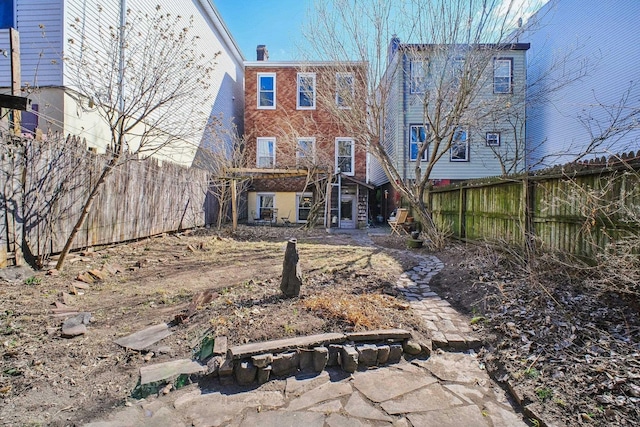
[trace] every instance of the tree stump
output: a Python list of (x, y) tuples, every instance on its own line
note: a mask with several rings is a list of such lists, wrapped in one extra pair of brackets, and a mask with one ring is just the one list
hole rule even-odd
[(283, 264), (282, 280), (280, 286), (280, 288), (284, 295), (289, 298), (298, 296), (300, 292), (300, 288), (302, 283), (302, 277), (299, 264), (299, 255), (297, 249), (297, 239), (291, 237), (287, 244)]

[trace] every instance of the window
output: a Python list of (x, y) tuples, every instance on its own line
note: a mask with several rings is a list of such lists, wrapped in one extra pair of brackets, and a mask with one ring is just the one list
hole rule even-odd
[(459, 87), (464, 75), (464, 58), (458, 57), (453, 59), (451, 64), (452, 72), (452, 87), (457, 89)]
[(276, 109), (276, 73), (258, 73), (257, 77), (258, 79), (258, 109)]
[(469, 161), (469, 148), (468, 131), (462, 128), (458, 128), (454, 133), (453, 139), (450, 151), (450, 161), (455, 162), (465, 162)]
[(500, 146), (500, 133), (498, 132), (487, 132), (486, 135), (486, 145), (489, 146)]
[[(419, 151), (421, 146), (426, 143), (427, 139), (427, 127), (420, 125), (410, 125), (410, 135), (409, 139), (410, 143), (410, 161), (417, 161)], [(426, 161), (428, 158), (428, 149), (425, 149), (421, 159), (422, 161)]]
[(274, 203), (275, 195), (271, 193), (257, 193), (257, 218), (255, 219), (266, 220), (264, 219), (270, 220), (272, 219), (274, 210)]
[(258, 168), (273, 168), (275, 165), (275, 138), (257, 138), (257, 156), (256, 156)]
[(426, 90), (427, 80), (429, 76), (429, 62), (425, 60), (415, 60), (410, 62), (410, 89), (411, 93), (424, 93)]
[(316, 76), (312, 73), (298, 73), (297, 80), (297, 109), (315, 109), (316, 97), (315, 90)]
[(14, 1), (12, 0), (5, 0), (0, 2), (0, 29), (6, 29), (10, 28), (15, 27), (14, 22), (14, 9), (13, 5)]
[(508, 58), (500, 58), (494, 60), (494, 93), (508, 94), (512, 92), (512, 59)]
[(300, 193), (296, 195), (297, 205), (297, 212), (296, 221), (302, 223), (307, 222), (308, 217), (313, 203), (313, 195), (310, 193)]
[(342, 138), (336, 138), (336, 170), (346, 175), (354, 176), (354, 142), (352, 139)]
[(353, 102), (354, 96), (354, 77), (352, 73), (336, 73), (336, 104), (338, 108), (347, 109), (351, 108)]
[(315, 138), (298, 138), (297, 141), (296, 156), (298, 165), (306, 165), (315, 163)]

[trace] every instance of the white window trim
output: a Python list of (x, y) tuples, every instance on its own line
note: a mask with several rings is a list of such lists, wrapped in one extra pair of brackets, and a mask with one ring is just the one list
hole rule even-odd
[(452, 142), (452, 146), (449, 148), (450, 158), (450, 162), (469, 162), (470, 146), (470, 138), (469, 129), (465, 127), (460, 127), (459, 129), (465, 132), (466, 132), (465, 151), (465, 158), (463, 159), (454, 159), (453, 156), (453, 144), (455, 144), (455, 141)]
[(276, 138), (274, 137), (258, 137), (256, 140), (256, 167), (259, 168), (265, 168), (264, 166), (260, 166), (259, 146), (261, 141), (273, 141), (273, 164), (270, 168), (275, 168), (276, 162)]
[[(410, 124), (409, 127), (409, 133), (408, 137), (409, 145), (409, 161), (413, 162), (417, 162), (417, 158), (413, 158), (411, 152), (411, 143), (412, 145), (411, 136), (411, 131), (413, 127), (423, 127), (425, 128), (425, 132), (428, 136), (429, 128), (428, 125), (418, 124)], [(423, 154), (423, 159), (422, 157), (421, 162), (427, 161), (428, 159), (428, 147), (426, 148)], [(427, 144), (428, 142), (428, 137), (427, 138)]]
[(305, 223), (308, 221), (306, 220), (300, 220), (299, 218), (300, 198), (305, 197), (312, 197), (313, 199), (313, 193), (309, 192), (306, 192), (302, 193), (296, 193), (296, 204), (295, 211), (296, 223)]
[(339, 171), (343, 174), (349, 176), (355, 176), (355, 142), (353, 138), (345, 137), (337, 137), (335, 140), (335, 167), (336, 173), (338, 170), (338, 165), (339, 149), (338, 151), (339, 142), (344, 141), (349, 141), (351, 144), (351, 171), (349, 172)]
[[(276, 109), (277, 101), (277, 92), (276, 77), (276, 73), (257, 73), (257, 109), (266, 109), (271, 110)], [(260, 81), (261, 77), (273, 77), (273, 106), (264, 106), (260, 105), (260, 98), (261, 100), (260, 93), (261, 95)]]
[[(485, 142), (486, 142), (486, 146), (495, 147), (496, 147), (501, 145), (501, 136), (500, 132), (487, 132)], [(489, 137), (490, 135), (494, 135), (497, 137), (493, 140), (497, 141), (496, 143), (492, 142), (490, 143)]]
[[(316, 110), (316, 73), (297, 73), (296, 106), (298, 110)], [(300, 93), (301, 87), (300, 82), (302, 77), (312, 77), (313, 81), (313, 89), (312, 106), (300, 106)]]
[(257, 218), (262, 218), (262, 210), (261, 201), (262, 197), (272, 197), (273, 201), (273, 206), (267, 208), (272, 210), (276, 209), (276, 194), (271, 192), (261, 192), (256, 194), (256, 212)]
[[(301, 163), (301, 160), (306, 160), (310, 159), (312, 164), (316, 163), (316, 137), (299, 137), (296, 141), (296, 159), (298, 163)], [(309, 155), (305, 155), (301, 156), (301, 153), (299, 149), (299, 141), (311, 141), (312, 146), (311, 147), (311, 152)]]
[[(426, 92), (427, 79), (429, 78), (429, 68), (430, 64), (428, 59), (424, 58), (425, 59), (414, 59), (410, 60), (409, 65), (410, 69), (409, 72), (409, 76), (410, 94), (421, 94)], [(423, 74), (420, 79), (419, 85), (417, 82), (417, 77), (414, 76), (414, 64), (419, 63), (423, 64), (422, 67)]]
[(335, 98), (336, 106), (340, 109), (350, 109), (353, 107), (350, 105), (341, 105), (339, 101), (339, 94), (340, 90), (339, 83), (340, 79), (346, 77), (351, 77), (351, 85), (350, 89), (351, 95), (351, 102), (355, 97), (355, 78), (354, 73), (350, 72), (337, 72), (336, 75), (336, 94)]
[[(494, 59), (493, 78), (493, 94), (513, 94), (513, 58), (507, 57), (500, 57)], [(509, 80), (508, 87), (507, 91), (496, 91), (496, 85), (495, 81), (496, 77), (496, 72), (498, 63), (503, 63), (501, 62), (505, 62), (509, 64), (509, 77), (508, 75)]]

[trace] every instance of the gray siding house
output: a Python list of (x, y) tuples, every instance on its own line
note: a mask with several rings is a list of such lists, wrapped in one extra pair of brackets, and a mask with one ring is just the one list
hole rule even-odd
[[(532, 45), (528, 53), (528, 79), (531, 83), (528, 94), (527, 121), (527, 144), (530, 149), (528, 164), (533, 168), (565, 163), (580, 158), (586, 159), (640, 150), (640, 37), (638, 29), (640, 14), (640, 0), (603, 1), (599, 0), (551, 0), (528, 20), (523, 38)], [(591, 143), (607, 131), (610, 135), (588, 153)]]
[[(523, 43), (506, 45), (460, 46), (402, 44), (394, 38), (389, 46), (389, 58), (385, 81), (386, 98), (383, 144), (403, 180), (415, 179), (416, 156), (420, 142), (424, 141), (434, 123), (428, 123), (425, 112), (426, 98), (434, 99), (433, 93), (438, 90), (445, 95), (456, 90), (455, 76), (447, 83), (451, 86), (444, 90), (441, 81), (445, 69), (454, 73), (465, 68), (464, 61), (479, 51), (488, 56), (481, 61), (475, 61), (481, 69), (465, 71), (479, 79), (466, 112), (460, 116), (459, 130), (455, 134), (455, 144), (436, 162), (430, 177), (436, 184), (522, 171), (525, 165), (524, 146), (524, 100), (526, 80), (526, 52), (530, 45)], [(371, 161), (370, 180), (377, 185), (383, 185), (389, 181), (375, 159)], [(421, 166), (432, 155), (430, 145), (424, 154)]]

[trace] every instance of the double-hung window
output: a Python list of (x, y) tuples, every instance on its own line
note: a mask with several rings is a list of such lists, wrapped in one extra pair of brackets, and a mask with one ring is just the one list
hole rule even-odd
[(298, 73), (297, 78), (297, 109), (315, 109), (316, 105), (316, 75), (313, 73)]
[(469, 162), (469, 139), (468, 130), (462, 127), (460, 127), (455, 130), (450, 150), (450, 161), (455, 162)]
[(355, 161), (354, 156), (355, 153), (354, 140), (350, 138), (336, 138), (336, 160), (335, 164), (336, 170), (346, 175), (354, 176)]
[[(417, 161), (419, 153), (420, 148), (427, 142), (427, 127), (420, 125), (410, 125), (409, 141), (410, 155), (410, 161)], [(428, 158), (428, 149), (425, 147), (424, 151), (421, 158), (421, 161), (426, 161)]]
[(310, 165), (315, 163), (315, 138), (309, 137), (302, 138), (298, 138), (297, 141), (296, 156), (298, 166)]
[(510, 58), (498, 58), (494, 60), (493, 81), (494, 93), (499, 94), (507, 94), (512, 93), (512, 77), (513, 60)]
[(298, 193), (296, 196), (297, 204), (296, 202), (297, 207), (296, 222), (303, 223), (307, 222), (309, 215), (311, 209), (313, 205), (313, 193)]
[(256, 164), (258, 168), (273, 168), (275, 165), (275, 149), (276, 139), (271, 137), (269, 138), (257, 138), (257, 152), (256, 157), (257, 161)]
[(429, 60), (412, 60), (410, 63), (410, 93), (425, 93), (427, 85), (427, 81), (429, 77)]
[(257, 108), (262, 109), (276, 109), (276, 73), (258, 73), (257, 76), (258, 81)]
[(336, 73), (336, 104), (338, 108), (343, 109), (348, 109), (352, 107), (355, 92), (354, 85), (354, 77), (353, 73)]

